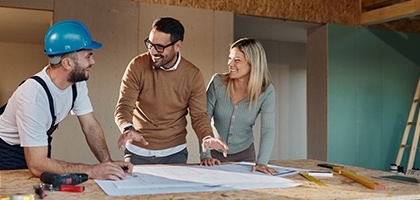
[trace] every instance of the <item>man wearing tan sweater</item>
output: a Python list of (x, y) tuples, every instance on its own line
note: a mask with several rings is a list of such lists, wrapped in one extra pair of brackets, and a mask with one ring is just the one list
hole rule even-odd
[(210, 149), (222, 149), (225, 155), (228, 147), (224, 142), (213, 137), (210, 121), (207, 115), (206, 100), (206, 90), (203, 77), (199, 69), (190, 62), (181, 56), (180, 50), (183, 43), (184, 28), (178, 20), (168, 17), (156, 19), (148, 38), (144, 42), (149, 51), (133, 58), (127, 67), (122, 79), (119, 98), (115, 112), (115, 120), (122, 132), (118, 141), (119, 149), (125, 148), (125, 160), (135, 164), (171, 164), (186, 163), (188, 156), (186, 141), (186, 128), (187, 122), (186, 117), (189, 109), (193, 129), (201, 142), (203, 151)]

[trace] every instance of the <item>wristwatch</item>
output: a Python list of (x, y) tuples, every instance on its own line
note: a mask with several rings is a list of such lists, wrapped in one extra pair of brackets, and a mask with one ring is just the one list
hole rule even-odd
[(123, 133), (129, 130), (133, 130), (132, 129), (134, 130), (135, 129), (134, 126), (130, 125), (131, 126), (124, 127), (123, 132)]

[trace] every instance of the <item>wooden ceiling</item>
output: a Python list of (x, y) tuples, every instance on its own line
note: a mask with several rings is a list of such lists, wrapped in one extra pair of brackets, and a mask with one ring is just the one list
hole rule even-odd
[(416, 33), (420, 33), (420, 0), (361, 0), (361, 6), (362, 10), (360, 18), (360, 25), (368, 27), (408, 32)]

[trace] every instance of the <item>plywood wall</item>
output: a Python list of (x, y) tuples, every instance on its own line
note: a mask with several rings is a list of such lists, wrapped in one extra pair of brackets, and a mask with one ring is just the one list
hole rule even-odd
[[(359, 25), (360, 3), (358, 0), (275, 0), (191, 0), (112, 0), (116, 2), (123, 1), (143, 2), (148, 3), (195, 8), (232, 12), (236, 14), (241, 14), (265, 17), (276, 18), (299, 21), (322, 23), (328, 23), (348, 25)], [(24, 1), (20, 0), (0, 0), (0, 5), (15, 7), (20, 7), (24, 6), (39, 9), (52, 9), (55, 1), (51, 0)]]
[(302, 0), (298, 1), (290, 0), (218, 0), (214, 1), (202, 0), (175, 0), (171, 1), (165, 0), (136, 0), (138, 1), (158, 4), (171, 5), (195, 8), (201, 8), (215, 10), (232, 12), (236, 14), (241, 14), (267, 17), (309, 22), (322, 23), (329, 23), (349, 25), (359, 25), (360, 5), (359, 0)]
[(413, 33), (420, 33), (420, 20), (414, 20), (407, 18), (405, 19), (404, 19), (393, 21), (388, 22), (380, 24), (373, 25), (367, 26), (365, 26), (371, 28), (387, 30), (404, 32)]
[[(136, 1), (159, 4), (208, 9), (232, 12), (236, 14), (240, 14), (265, 17), (297, 21), (320, 23), (328, 23), (355, 26), (359, 26), (361, 7), (359, 0), (214, 0), (212, 1), (204, 0), (131, 0)], [(364, 27), (396, 31), (415, 33), (420, 33), (420, 20), (403, 19), (375, 25), (363, 26)]]

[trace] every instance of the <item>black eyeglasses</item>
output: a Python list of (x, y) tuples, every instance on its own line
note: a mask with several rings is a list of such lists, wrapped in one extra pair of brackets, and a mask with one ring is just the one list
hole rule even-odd
[(153, 46), (158, 53), (163, 53), (165, 49), (166, 48), (175, 44), (178, 41), (175, 41), (169, 44), (164, 46), (159, 44), (154, 44), (150, 42), (148, 38), (147, 37), (144, 41), (146, 47), (149, 51)]

